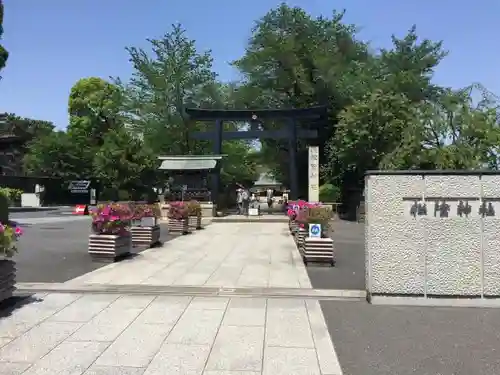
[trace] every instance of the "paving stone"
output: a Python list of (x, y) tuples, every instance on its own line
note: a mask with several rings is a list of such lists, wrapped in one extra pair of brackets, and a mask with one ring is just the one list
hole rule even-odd
[[(160, 248), (143, 251), (140, 258), (107, 266), (100, 270), (67, 283), (74, 285), (89, 283), (120, 284), (171, 285), (232, 287), (265, 287), (270, 286), (293, 288), (304, 287), (309, 288), (307, 281), (307, 274), (298, 254), (295, 244), (290, 236), (276, 236), (276, 233), (287, 232), (286, 223), (255, 223), (250, 226), (245, 223), (224, 223), (224, 225), (212, 225), (193, 236), (182, 236)], [(274, 250), (269, 253), (269, 247)]]
[(45, 322), (25, 333), (21, 336), (4, 346), (0, 350), (0, 361), (13, 362), (34, 362), (46, 354), (75, 331), (82, 326), (81, 323), (65, 322)]
[(229, 305), (223, 320), (223, 325), (246, 326), (265, 326), (266, 303), (266, 299), (244, 298), (234, 298), (230, 300)]
[(321, 375), (318, 365), (315, 349), (299, 348), (270, 347), (266, 347), (264, 351), (264, 360), (263, 375)]
[(209, 310), (214, 309), (226, 309), (228, 304), (229, 300), (228, 298), (220, 297), (196, 297), (195, 296), (188, 307), (189, 310), (194, 309), (205, 309)]
[(59, 345), (48, 354), (38, 361), (22, 375), (43, 375), (66, 374), (80, 374), (84, 372), (106, 348), (109, 343), (99, 342), (77, 342), (65, 341)]
[(51, 321), (56, 321), (87, 322), (90, 320), (107, 307), (119, 297), (115, 295), (86, 295), (67, 306), (48, 319)]
[(271, 346), (296, 347), (307, 348), (314, 348), (314, 345), (307, 312), (305, 308), (295, 310), (293, 309), (288, 310), (276, 309), (268, 309), (267, 313), (266, 330), (266, 345)]
[(230, 265), (232, 261), (225, 259), (225, 266), (220, 266), (215, 273), (213, 273), (205, 284), (205, 285), (209, 286), (228, 287), (235, 287), (240, 276), (243, 268), (239, 259), (235, 261), (235, 265)]
[(155, 298), (155, 296), (121, 296), (113, 302), (110, 306), (110, 308), (121, 309), (129, 309), (127, 308), (136, 309), (143, 309), (147, 307)]
[(96, 361), (96, 365), (109, 366), (142, 367), (146, 367), (157, 352), (170, 331), (173, 325), (157, 324), (145, 324), (138, 322), (134, 322), (116, 339)]
[(192, 345), (170, 344), (164, 344), (147, 368), (144, 375), (197, 375), (202, 374), (207, 358), (210, 352), (210, 345)]
[(260, 371), (262, 367), (263, 350), (264, 340), (264, 327), (227, 326), (223, 326), (220, 330), (213, 346), (206, 368), (208, 370), (219, 370)]
[(252, 264), (251, 260), (243, 269), (240, 276), (237, 281), (237, 286), (242, 287), (267, 287), (269, 282), (269, 278), (270, 272), (269, 267), (258, 264)]
[(213, 270), (211, 270), (207, 272), (189, 272), (184, 275), (173, 282), (173, 286), (174, 285), (180, 286), (178, 285), (187, 286), (193, 286), (204, 285), (213, 273)]
[(74, 341), (104, 341), (109, 342), (115, 340), (126, 327), (135, 320), (143, 310), (141, 309), (122, 309), (110, 306), (104, 310), (90, 321), (86, 323), (76, 332), (72, 335), (71, 340)]
[[(104, 366), (99, 366), (93, 365), (82, 375), (144, 375), (145, 368), (124, 367), (122, 366), (118, 367)], [(240, 374), (243, 375), (245, 374)]]
[(317, 354), (319, 366), (322, 374), (342, 374), (342, 372), (337, 355), (328, 330), (320, 305), (318, 301), (306, 301), (306, 305), (308, 312), (310, 325)]
[(285, 311), (298, 310), (306, 313), (305, 301), (301, 299), (285, 299), (278, 298), (274, 299), (268, 299), (267, 303), (267, 307), (268, 311), (275, 310), (287, 310)]
[(207, 371), (207, 370), (203, 372), (203, 375), (261, 375), (263, 374), (259, 371), (260, 372), (246, 371), (221, 371), (217, 370), (213, 371)]
[(191, 297), (185, 297), (181, 296), (177, 297), (172, 296), (160, 296), (155, 299), (139, 316), (136, 320), (136, 322), (165, 324), (175, 324), (191, 301)]
[(79, 294), (60, 294), (55, 293), (45, 296), (43, 300), (39, 300), (36, 298), (31, 298), (31, 303), (24, 305), (22, 305), (12, 311), (10, 315), (1, 319), (0, 320), (0, 337), (4, 337), (15, 338), (26, 332), (30, 329), (47, 319), (57, 312), (81, 297)]
[(8, 316), (10, 317), (0, 319), (0, 337), (13, 339), (28, 331), (30, 329), (39, 323), (38, 321), (32, 322), (22, 322), (16, 321), (12, 316)]
[(39, 298), (41, 301), (35, 304), (41, 307), (47, 307), (51, 309), (60, 309), (68, 305), (73, 302), (82, 297), (82, 294), (64, 293), (51, 293)]
[(0, 337), (0, 348), (7, 344), (13, 340), (13, 338), (7, 337)]
[(27, 369), (32, 365), (29, 363), (22, 363), (4, 362), (0, 362), (0, 375), (19, 375), (23, 374), (26, 369)]
[(276, 269), (278, 270), (271, 269), (269, 279), (269, 284), (268, 282), (269, 287), (273, 287), (296, 288), (300, 288), (298, 276), (295, 267), (288, 267), (285, 269)]
[(218, 330), (220, 326), (225, 311), (220, 309), (207, 310), (189, 309), (189, 307), (181, 317), (167, 338), (167, 343), (175, 343), (189, 345), (212, 345), (216, 336)]

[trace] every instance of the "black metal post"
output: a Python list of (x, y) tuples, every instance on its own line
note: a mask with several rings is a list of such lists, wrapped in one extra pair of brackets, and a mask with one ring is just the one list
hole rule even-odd
[[(222, 138), (223, 130), (223, 122), (221, 119), (217, 119), (215, 123), (215, 128), (213, 140), (213, 151), (214, 155), (222, 155), (222, 144), (223, 136)], [(211, 190), (211, 199), (214, 204), (218, 204), (218, 198), (220, 186), (220, 176), (221, 164), (220, 166), (221, 161), (219, 160), (216, 165), (214, 169), (213, 174)]]
[(297, 162), (296, 158), (297, 148), (297, 131), (295, 122), (294, 118), (289, 118), (288, 122), (289, 140), (289, 169), (290, 179), (290, 199), (294, 200), (298, 199), (298, 185)]

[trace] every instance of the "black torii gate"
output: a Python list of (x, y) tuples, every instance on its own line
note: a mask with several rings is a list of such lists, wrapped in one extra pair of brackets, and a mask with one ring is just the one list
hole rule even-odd
[[(326, 107), (322, 106), (300, 109), (268, 109), (252, 110), (248, 109), (242, 110), (222, 110), (187, 108), (186, 112), (192, 120), (207, 121), (215, 121), (215, 128), (213, 131), (201, 132), (197, 132), (191, 135), (192, 138), (200, 140), (209, 140), (213, 141), (213, 153), (219, 156), (222, 152), (222, 140), (250, 139), (287, 139), (289, 148), (290, 199), (298, 199), (298, 180), (296, 156), (297, 150), (297, 139), (315, 139), (318, 135), (316, 130), (311, 130), (297, 129), (296, 119), (313, 119), (318, 118), (326, 113)], [(233, 131), (223, 131), (223, 121), (245, 121), (250, 123), (254, 123), (268, 119), (285, 120), (286, 124), (285, 128), (277, 130), (254, 130), (256, 129)], [(220, 185), (220, 166), (219, 162), (213, 179), (212, 190), (217, 195)]]

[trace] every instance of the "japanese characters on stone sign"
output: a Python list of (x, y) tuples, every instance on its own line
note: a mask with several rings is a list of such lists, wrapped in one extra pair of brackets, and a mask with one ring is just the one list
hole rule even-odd
[(310, 146), (309, 149), (309, 171), (308, 169), (309, 174), (308, 178), (309, 188), (309, 201), (314, 202), (319, 201), (319, 147), (315, 146)]
[(450, 197), (424, 197), (422, 198), (408, 197), (402, 200), (409, 203), (407, 214), (415, 218), (422, 216), (438, 218), (459, 217), (467, 218), (472, 216), (481, 217), (492, 217), (496, 216), (495, 203), (500, 203), (500, 198), (472, 198)]

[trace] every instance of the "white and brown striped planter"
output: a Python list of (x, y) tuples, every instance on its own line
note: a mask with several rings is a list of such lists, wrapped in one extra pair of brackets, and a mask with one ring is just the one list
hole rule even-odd
[(305, 239), (308, 234), (306, 230), (302, 228), (298, 228), (297, 233), (296, 237), (295, 235), (296, 243), (300, 253), (302, 254), (304, 243)]
[(130, 253), (132, 249), (132, 238), (130, 233), (121, 235), (90, 234), (89, 239), (88, 252), (93, 259), (97, 260), (114, 261)]
[(188, 219), (188, 226), (190, 231), (198, 230), (202, 228), (201, 221), (202, 223), (202, 216), (200, 215), (196, 215), (198, 216), (189, 216)]
[(4, 257), (0, 257), (0, 302), (9, 298), (12, 297), (13, 293), (15, 289), (16, 279), (16, 268), (15, 263), (12, 259)]
[(335, 265), (334, 252), (334, 246), (332, 238), (317, 238), (305, 237), (304, 241), (303, 248), (301, 255), (305, 264), (309, 262), (328, 263), (333, 266)]
[(168, 229), (170, 233), (174, 233), (185, 234), (189, 233), (189, 225), (188, 218), (183, 219), (179, 220), (169, 218), (168, 221)]
[(131, 231), (132, 241), (133, 246), (147, 245), (149, 247), (153, 246), (159, 243), (160, 239), (160, 228), (159, 224), (154, 226), (135, 226), (131, 227)]

